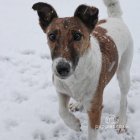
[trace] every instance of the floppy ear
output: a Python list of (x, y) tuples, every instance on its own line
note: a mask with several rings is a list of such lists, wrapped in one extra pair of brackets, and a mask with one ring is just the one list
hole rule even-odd
[(91, 33), (92, 31), (93, 30), (95, 26), (98, 21), (98, 16), (99, 12), (98, 8), (94, 7), (92, 7), (84, 5), (80, 5), (76, 10), (74, 14), (74, 17), (78, 17), (85, 25), (89, 30)]
[(58, 17), (56, 12), (52, 6), (46, 3), (40, 2), (39, 3), (35, 3), (32, 8), (37, 11), (39, 18), (40, 25), (44, 32), (45, 32), (46, 29), (53, 19)]

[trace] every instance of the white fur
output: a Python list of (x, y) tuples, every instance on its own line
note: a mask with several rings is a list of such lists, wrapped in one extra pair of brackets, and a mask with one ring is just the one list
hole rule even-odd
[(59, 113), (61, 117), (67, 126), (68, 126), (72, 129), (76, 131), (80, 131), (80, 127), (81, 125), (79, 120), (70, 112), (69, 113), (68, 106), (68, 105), (70, 97), (66, 95), (62, 94), (59, 94), (58, 98), (59, 96)]
[(121, 17), (122, 16), (122, 12), (119, 1), (117, 0), (103, 0), (105, 5), (107, 6), (108, 14), (109, 17)]
[[(61, 116), (66, 124), (73, 129), (77, 131), (80, 130), (80, 123), (74, 115), (69, 112), (68, 107), (69, 97), (71, 97), (78, 101), (79, 101), (83, 104), (84, 108), (88, 111), (90, 108), (90, 103), (91, 99), (93, 99), (96, 88), (97, 88), (101, 70), (102, 58), (102, 54), (101, 54), (98, 42), (94, 37), (91, 37), (91, 48), (81, 57), (74, 73), (74, 74), (67, 79), (64, 80), (60, 79), (55, 75), (54, 76), (54, 84), (56, 87), (58, 93), (59, 99), (59, 111)], [(127, 27), (124, 23), (121, 17), (122, 12), (119, 4), (118, 0), (103, 0), (106, 5), (108, 9), (108, 13), (110, 18), (108, 18), (106, 23), (103, 24), (99, 26), (101, 26), (107, 30), (108, 34), (113, 40), (115, 43), (117, 47), (119, 58), (119, 64), (117, 74), (117, 76), (119, 83), (121, 94), (120, 108), (119, 117), (119, 124), (124, 125), (126, 124), (126, 120), (127, 98), (127, 94), (129, 90), (130, 84), (130, 68), (132, 60), (133, 54), (133, 41), (129, 31)], [(88, 140), (96, 140), (97, 134), (97, 130), (95, 130), (89, 127), (88, 131), (89, 137), (88, 135)], [(113, 64), (112, 64), (110, 68), (111, 70)]]
[(78, 102), (74, 103), (70, 103), (69, 106), (70, 111), (73, 112), (80, 111), (80, 112), (84, 111), (83, 104), (81, 102)]
[[(118, 80), (121, 93), (120, 109), (119, 114), (119, 121), (118, 125), (125, 126), (127, 121), (127, 115), (126, 117), (127, 107), (127, 96), (130, 86), (130, 69), (132, 61), (133, 55), (133, 41), (130, 33), (122, 18), (121, 17), (122, 14), (119, 2), (118, 0), (104, 0), (105, 5), (106, 4), (110, 18), (109, 17), (106, 23), (101, 25), (104, 28), (108, 31), (108, 35), (111, 36), (111, 37), (115, 43), (118, 51), (119, 59), (119, 64), (117, 72), (117, 78)], [(120, 129), (119, 131), (121, 131)]]
[(127, 49), (127, 47), (128, 49), (130, 45), (130, 48), (133, 44), (133, 41), (130, 33), (127, 27), (124, 22), (121, 18), (108, 18), (106, 23), (105, 23), (101, 25), (100, 26), (107, 30), (108, 37), (109, 35), (112, 38), (116, 45), (119, 57), (119, 63), (121, 58), (121, 57), (123, 54)]
[(123, 126), (125, 126), (127, 121), (127, 114), (126, 116), (127, 108), (127, 96), (130, 86), (130, 69), (132, 61), (133, 55), (133, 44), (129, 44), (128, 48), (126, 50), (123, 54), (121, 58), (121, 59), (117, 73), (117, 76), (119, 84), (121, 95), (120, 105), (119, 116), (119, 121), (118, 125), (120, 125), (123, 127), (118, 131), (124, 131), (123, 128), (124, 130)]
[(97, 140), (98, 133), (98, 129), (92, 129), (89, 125), (88, 128), (88, 140)]

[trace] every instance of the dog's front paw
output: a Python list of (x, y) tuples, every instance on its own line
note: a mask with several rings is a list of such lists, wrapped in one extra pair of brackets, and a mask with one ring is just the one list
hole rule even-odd
[(71, 123), (71, 128), (76, 131), (81, 131), (81, 124), (79, 119), (75, 118)]
[(83, 111), (83, 105), (82, 104), (78, 102), (79, 103), (70, 103), (69, 106), (69, 110), (72, 112), (82, 111), (81, 112)]
[(76, 131), (81, 131), (81, 124), (79, 119), (77, 118), (72, 114), (70, 114), (68, 118), (67, 117), (67, 121), (66, 124), (72, 129)]
[(60, 115), (67, 126), (76, 131), (81, 131), (81, 127), (80, 120), (75, 117), (72, 113), (69, 112), (65, 113), (67, 112), (63, 113), (65, 112), (61, 113)]

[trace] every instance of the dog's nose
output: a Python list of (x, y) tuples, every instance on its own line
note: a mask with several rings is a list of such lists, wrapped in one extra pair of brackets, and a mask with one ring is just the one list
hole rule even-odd
[(57, 65), (56, 69), (58, 73), (61, 77), (67, 77), (69, 75), (70, 71), (70, 64), (66, 62), (59, 62)]

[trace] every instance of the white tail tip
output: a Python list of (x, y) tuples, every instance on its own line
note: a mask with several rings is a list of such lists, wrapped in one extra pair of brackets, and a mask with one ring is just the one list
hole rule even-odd
[(108, 14), (109, 17), (118, 17), (118, 18), (122, 16), (122, 11), (120, 5), (119, 0), (103, 0), (105, 5), (107, 6)]

